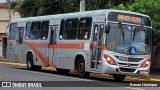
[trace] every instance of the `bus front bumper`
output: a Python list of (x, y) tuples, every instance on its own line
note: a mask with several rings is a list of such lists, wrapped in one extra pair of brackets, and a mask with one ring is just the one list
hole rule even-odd
[(149, 76), (150, 67), (143, 68), (137, 67), (128, 67), (130, 66), (127, 67), (115, 65), (111, 65), (106, 62), (105, 62), (102, 68), (102, 73), (111, 74), (116, 74), (127, 75), (140, 76), (145, 77)]

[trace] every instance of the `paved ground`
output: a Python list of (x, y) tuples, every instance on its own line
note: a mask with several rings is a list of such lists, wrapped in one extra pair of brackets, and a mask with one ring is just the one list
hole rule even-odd
[[(150, 76), (147, 78), (141, 77), (129, 76), (125, 78), (128, 80), (132, 81), (136, 81), (151, 82), (158, 82), (159, 84), (160, 80), (160, 72), (152, 72), (154, 71), (150, 72)], [(6, 58), (0, 58), (0, 64), (4, 64), (13, 65), (17, 66), (26, 67), (26, 64), (15, 63), (9, 62), (8, 62)], [(90, 74), (93, 76), (97, 76), (95, 77), (99, 76), (97, 77), (108, 78), (112, 78), (112, 76), (107, 74)], [(48, 68), (44, 67), (41, 69), (51, 71), (55, 71), (55, 68), (53, 67), (48, 67), (50, 68), (46, 67)]]
[[(71, 73), (68, 75), (60, 75), (56, 73), (52, 67), (48, 68), (43, 68), (43, 70), (39, 71), (31, 71), (26, 69), (26, 65), (17, 63), (6, 62), (6, 60), (1, 58), (0, 61), (0, 82), (3, 81), (19, 81), (23, 82), (28, 81), (33, 81), (37, 82), (48, 81), (46, 82), (42, 82), (45, 83), (47, 85), (53, 86), (51, 87), (35, 88), (23, 88), (23, 90), (45, 90), (43, 89), (52, 90), (92, 90), (132, 90), (153, 90), (153, 88), (151, 87), (130, 87), (130, 84), (136, 83), (137, 84), (148, 83), (160, 85), (160, 76), (155, 74), (150, 76), (150, 78), (148, 79), (144, 79), (131, 76), (126, 79), (122, 82), (115, 82), (112, 77), (108, 75), (104, 75), (92, 74), (91, 77), (90, 77), (86, 79), (78, 78), (76, 74), (72, 73)], [(15, 90), (22, 90), (22, 88), (18, 88), (14, 87), (15, 88), (0, 88), (0, 90), (10, 90), (8, 89)], [(159, 90), (160, 88), (160, 87), (154, 87), (154, 90)], [(60, 82), (55, 82), (55, 81), (59, 81)], [(52, 82), (49, 82), (50, 81)], [(58, 86), (60, 87), (57, 87)], [(101, 87), (98, 87), (99, 86)]]
[[(0, 64), (0, 81), (20, 81), (21, 83), (24, 82), (29, 81), (29, 82), (33, 81), (38, 83), (38, 82), (42, 83), (42, 87), (43, 86), (43, 82), (41, 81), (46, 81), (47, 85), (51, 84), (52, 87), (38, 88), (0, 88), (0, 90), (10, 90), (8, 89), (15, 90), (35, 90), (45, 90), (43, 89), (52, 90), (63, 90), (61, 89), (70, 90), (76, 90), (74, 89), (81, 90), (116, 90), (114, 89), (123, 90), (149, 90), (154, 89), (149, 87), (130, 87), (131, 82), (132, 83), (134, 83), (137, 81), (130, 81), (126, 80), (122, 82), (116, 82), (112, 79), (108, 78), (96, 78), (91, 76), (91, 77), (86, 79), (80, 78), (79, 78), (74, 74), (64, 75), (60, 75), (53, 71), (44, 71), (46, 70), (38, 71), (34, 71), (26, 70), (26, 68), (25, 67), (21, 67), (13, 65), (10, 65)], [(159, 88), (157, 87), (154, 88), (155, 90), (159, 90)], [(60, 87), (55, 87), (57, 85)], [(53, 82), (48, 82), (51, 81)]]

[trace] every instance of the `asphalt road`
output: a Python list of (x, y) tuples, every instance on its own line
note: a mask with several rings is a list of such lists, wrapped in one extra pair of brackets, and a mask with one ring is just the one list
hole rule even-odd
[[(20, 87), (10, 87), (12, 88), (4, 87), (0, 87), (0, 90), (45, 90), (43, 89), (50, 90), (153, 90), (153, 88), (151, 87), (130, 87), (130, 84), (136, 82), (130, 81), (116, 82), (112, 79), (108, 78), (108, 79), (92, 77), (87, 78), (78, 78), (75, 74), (61, 75), (53, 71), (44, 71), (46, 70), (38, 71), (32, 71), (28, 70), (24, 67), (15, 66), (9, 65), (0, 65), (0, 82), (2, 85), (2, 81), (5, 82), (10, 82), (14, 83), (12, 82), (19, 83), (15, 81), (19, 81), (21, 83), (29, 83), (33, 81), (35, 83), (42, 83), (42, 87), (26, 88), (25, 86), (24, 88)], [(160, 88), (160, 87), (154, 87), (154, 90), (159, 90)], [(48, 87), (45, 87), (46, 86)]]

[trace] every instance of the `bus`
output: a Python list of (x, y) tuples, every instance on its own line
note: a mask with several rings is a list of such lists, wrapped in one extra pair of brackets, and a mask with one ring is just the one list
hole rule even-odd
[(22, 18), (12, 20), (10, 26), (8, 38), (7, 49), (7, 57), (9, 61), (14, 62), (22, 63), (26, 64), (28, 69), (33, 70), (39, 70), (43, 67), (51, 66), (55, 67), (57, 72), (60, 73), (67, 74), (71, 70), (76, 70), (78, 77), (87, 77), (91, 73), (101, 73), (113, 75), (113, 78), (117, 81), (122, 81), (125, 79), (126, 75), (141, 76), (145, 77), (149, 75), (151, 61), (152, 31), (152, 26), (151, 19), (149, 16), (139, 13), (120, 10), (115, 10), (106, 9), (102, 10), (97, 10), (71, 13), (42, 16)]

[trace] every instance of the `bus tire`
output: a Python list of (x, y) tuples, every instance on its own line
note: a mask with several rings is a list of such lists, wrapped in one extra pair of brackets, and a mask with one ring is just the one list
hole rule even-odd
[(30, 53), (27, 57), (27, 69), (32, 70), (41, 70), (41, 66), (35, 66), (33, 62), (33, 55)]
[(90, 73), (85, 71), (85, 62), (83, 58), (80, 58), (77, 65), (77, 73), (78, 77), (82, 78), (87, 77), (91, 74)]
[(56, 68), (57, 73), (60, 74), (68, 74), (70, 71), (71, 70), (65, 69)]
[(127, 75), (124, 75), (114, 74), (113, 77), (115, 81), (120, 82), (124, 80), (126, 76)]

